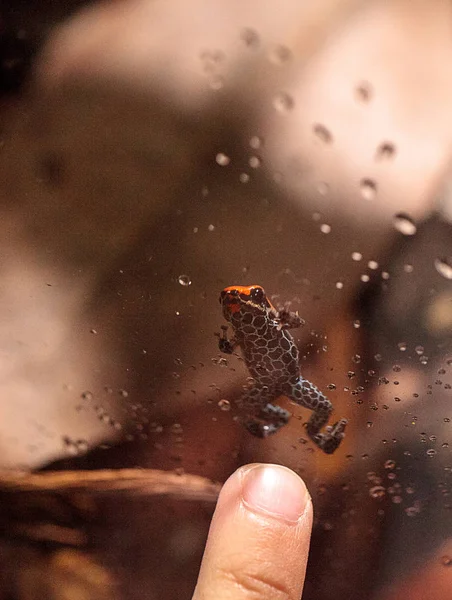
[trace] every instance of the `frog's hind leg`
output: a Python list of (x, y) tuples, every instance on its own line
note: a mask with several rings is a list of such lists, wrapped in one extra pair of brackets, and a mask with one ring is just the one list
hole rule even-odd
[(347, 423), (347, 419), (342, 419), (333, 425), (326, 428), (326, 432), (322, 434), (321, 430), (327, 423), (333, 408), (332, 404), (324, 394), (315, 386), (307, 380), (300, 376), (290, 384), (286, 384), (283, 389), (284, 394), (288, 396), (290, 400), (313, 411), (313, 412), (307, 424), (307, 433), (317, 446), (325, 453), (330, 454), (336, 450), (344, 437), (344, 431)]
[(237, 403), (244, 415), (239, 419), (249, 432), (257, 437), (264, 438), (275, 433), (288, 422), (291, 415), (288, 411), (272, 403), (277, 395), (272, 389), (266, 386), (261, 386), (255, 385), (245, 391)]

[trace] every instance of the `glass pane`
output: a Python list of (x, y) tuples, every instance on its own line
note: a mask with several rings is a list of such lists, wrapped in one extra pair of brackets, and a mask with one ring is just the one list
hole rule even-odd
[(3, 516), (1, 598), (62, 598), (73, 588), (89, 598), (191, 598), (219, 485), (241, 464), (270, 461), (288, 466), (304, 477), (314, 501), (315, 523), (304, 599), (345, 599), (446, 598), (452, 572), (451, 463), (452, 194), (450, 181), (451, 99), (450, 3), (372, 2), (229, 1), (126, 0), (122, 2), (6, 3), (0, 22), (1, 349), (0, 451)]

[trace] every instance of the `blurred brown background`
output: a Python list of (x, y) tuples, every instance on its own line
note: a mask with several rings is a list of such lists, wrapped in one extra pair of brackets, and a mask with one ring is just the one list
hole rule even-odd
[[(450, 537), (452, 256), (449, 169), (452, 128), (452, 8), (449, 2), (420, 0), (373, 1), (259, 2), (125, 0), (101, 3), (7, 3), (0, 13), (0, 162), (1, 226), (0, 347), (1, 352), (0, 459), (3, 470), (145, 468), (194, 475), (221, 482), (239, 465), (253, 461), (280, 462), (304, 476), (315, 501), (316, 521), (305, 598), (379, 598), (451, 598)], [(172, 496), (92, 491), (0, 489), (1, 515), (2, 598), (190, 598), (214, 502), (184, 497)], [(217, 402), (238, 396), (248, 374), (239, 359), (220, 360), (214, 335), (222, 323), (218, 302), (219, 290), (234, 283), (261, 283), (277, 304), (287, 302), (308, 322), (297, 334), (305, 365), (303, 373), (331, 396), (337, 416), (349, 418), (347, 438), (333, 457), (320, 456), (304, 438), (305, 411), (286, 403), (294, 416), (282, 433), (265, 441), (252, 439)]]

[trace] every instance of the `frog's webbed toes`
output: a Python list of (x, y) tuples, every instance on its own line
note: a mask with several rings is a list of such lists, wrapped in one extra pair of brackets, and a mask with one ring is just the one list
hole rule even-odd
[(256, 420), (251, 420), (244, 423), (245, 428), (254, 436), (262, 439), (274, 434), (283, 426), (283, 424), (275, 423), (266, 423), (260, 422)]
[(345, 436), (345, 428), (347, 424), (347, 419), (343, 418), (333, 425), (326, 428), (326, 433), (320, 433), (315, 436), (314, 441), (323, 452), (327, 454), (332, 454), (339, 446)]

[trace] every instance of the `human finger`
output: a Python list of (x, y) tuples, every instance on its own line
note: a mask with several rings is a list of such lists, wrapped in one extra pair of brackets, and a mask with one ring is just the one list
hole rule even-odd
[(264, 464), (253, 464), (241, 468), (232, 475), (223, 486), (212, 521), (201, 569), (193, 600), (299, 600), (303, 588), (312, 524), (312, 503), (304, 482), (290, 469), (278, 465)]

